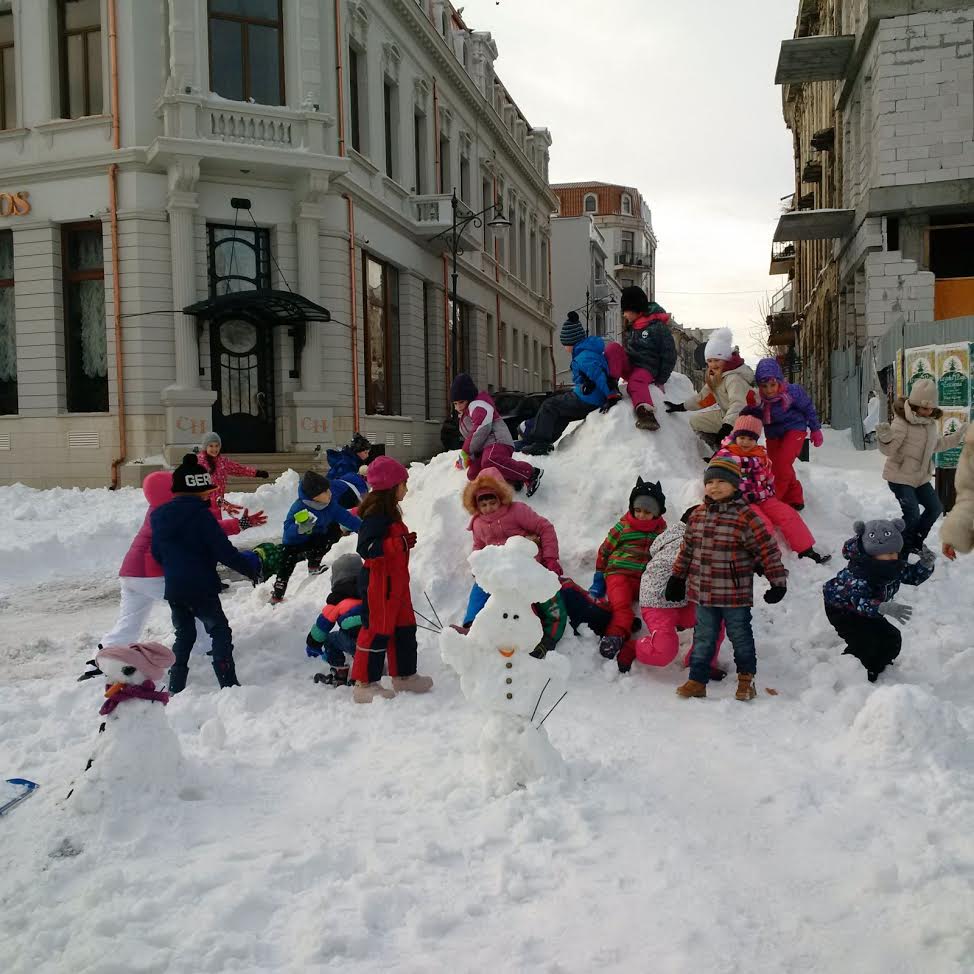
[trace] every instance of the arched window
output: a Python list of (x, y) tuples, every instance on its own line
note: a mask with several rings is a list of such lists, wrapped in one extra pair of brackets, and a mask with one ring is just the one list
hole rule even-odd
[(621, 211), (623, 215), (632, 215), (632, 202), (629, 194), (623, 194), (621, 200)]
[(585, 194), (583, 205), (583, 209), (585, 213), (597, 213), (597, 199), (596, 194)]

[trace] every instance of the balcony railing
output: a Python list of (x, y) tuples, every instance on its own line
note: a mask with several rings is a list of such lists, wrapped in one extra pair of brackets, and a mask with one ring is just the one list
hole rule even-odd
[(770, 314), (775, 315), (794, 311), (794, 297), (793, 282), (789, 281), (773, 295), (770, 305)]
[(625, 251), (621, 252), (617, 252), (615, 256), (615, 266), (638, 268), (648, 271), (652, 268), (652, 256), (647, 253), (643, 253)]
[(790, 273), (794, 269), (795, 261), (796, 249), (793, 242), (772, 244), (770, 267), (769, 273), (773, 275)]

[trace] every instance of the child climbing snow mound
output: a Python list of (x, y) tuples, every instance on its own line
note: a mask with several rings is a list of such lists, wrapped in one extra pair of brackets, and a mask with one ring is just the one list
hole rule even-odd
[(262, 478), (267, 480), (270, 474), (265, 470), (238, 463), (222, 453), (222, 439), (216, 432), (209, 432), (203, 436), (197, 457), (197, 461), (210, 475), (216, 490), (211, 501), (211, 509), (218, 520), (222, 517), (220, 511), (221, 507), (227, 514), (239, 514), (240, 506), (226, 501), (225, 497), (229, 476)]
[(323, 682), (333, 685), (344, 685), (348, 683), (348, 676), (356, 645), (356, 640), (362, 624), (362, 600), (359, 594), (359, 579), (363, 562), (356, 553), (345, 553), (332, 564), (330, 574), (332, 587), (326, 603), (306, 638), (306, 653), (311, 658), (323, 658), (330, 666), (330, 673), (326, 676), (320, 673), (315, 675), (315, 682)]

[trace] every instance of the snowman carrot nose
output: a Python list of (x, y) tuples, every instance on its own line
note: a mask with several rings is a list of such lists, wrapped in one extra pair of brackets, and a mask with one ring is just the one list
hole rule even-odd
[(506, 649), (502, 648), (498, 648), (498, 652), (505, 658), (509, 658), (515, 654), (515, 648)]

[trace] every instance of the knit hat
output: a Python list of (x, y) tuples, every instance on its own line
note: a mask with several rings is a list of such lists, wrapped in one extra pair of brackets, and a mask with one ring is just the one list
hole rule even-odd
[(187, 453), (172, 474), (172, 494), (202, 494), (216, 489), (209, 473), (201, 467), (196, 454), (192, 453)]
[(330, 490), (331, 485), (329, 479), (313, 470), (309, 470), (302, 476), (301, 483), (301, 488), (306, 498), (314, 498), (326, 491)]
[(730, 328), (724, 327), (716, 330), (707, 341), (704, 354), (705, 359), (718, 359), (724, 361), (728, 361), (732, 358), (734, 345), (733, 336)]
[(898, 518), (893, 520), (873, 520), (865, 522), (859, 521), (854, 522), (854, 530), (859, 538), (863, 551), (871, 557), (887, 553), (898, 553), (902, 551), (904, 542), (902, 532), (905, 527), (905, 522)]
[(111, 659), (136, 668), (150, 680), (156, 682), (161, 681), (167, 670), (175, 661), (175, 656), (170, 648), (157, 642), (145, 642), (126, 645), (111, 645), (100, 648), (94, 657), (97, 665), (100, 659)]
[(704, 474), (704, 483), (714, 480), (722, 480), (730, 484), (739, 489), (741, 476), (740, 465), (733, 456), (719, 456), (712, 458)]
[(653, 483), (644, 481), (637, 476), (637, 482), (630, 495), (629, 504), (629, 510), (631, 514), (637, 506), (652, 513), (654, 517), (658, 517), (665, 513), (665, 496), (659, 482)]
[(768, 380), (772, 379), (776, 380), (780, 383), (784, 384), (785, 380), (781, 367), (777, 359), (768, 357), (760, 360), (755, 369), (755, 381), (759, 384)]
[(469, 402), (476, 399), (478, 394), (478, 389), (471, 376), (466, 373), (460, 373), (454, 379), (451, 385), (450, 392), (450, 398), (451, 402), (455, 402), (462, 401)]
[(372, 446), (371, 442), (364, 436), (360, 433), (356, 432), (347, 446), (347, 448), (350, 452), (355, 453), (371, 450)]
[(731, 435), (736, 439), (737, 435), (742, 433), (753, 436), (754, 439), (759, 439), (763, 431), (763, 423), (761, 419), (754, 415), (746, 414), (741, 413), (738, 417), (734, 424)]
[(408, 480), (408, 471), (402, 464), (391, 457), (383, 455), (375, 458), (368, 466), (367, 480), (371, 490), (383, 490), (390, 489)]
[(649, 300), (644, 290), (638, 286), (630, 285), (622, 289), (620, 296), (620, 311), (624, 312), (628, 311), (642, 314), (647, 312), (649, 308)]
[(201, 442), (201, 449), (205, 451), (209, 444), (214, 443), (222, 447), (222, 441), (220, 435), (214, 431), (211, 431), (203, 435)]
[(566, 320), (561, 327), (560, 334), (560, 343), (564, 346), (572, 346), (584, 340), (586, 336), (586, 332), (584, 327), (580, 321), (577, 312), (571, 310), (567, 316)]
[(474, 496), (474, 501), (479, 500), (482, 496), (492, 495), (500, 499), (503, 492), (502, 486), (505, 482), (502, 475), (499, 470), (493, 467), (483, 468), (476, 480), (477, 486)]
[(922, 378), (915, 382), (909, 395), (908, 400), (911, 406), (924, 408), (922, 407), (936, 408), (938, 404), (938, 392), (936, 384), (932, 379)]
[(361, 557), (353, 552), (349, 552), (340, 556), (331, 566), (331, 576), (332, 588), (336, 587), (342, 582), (359, 577), (358, 576), (363, 564)]

